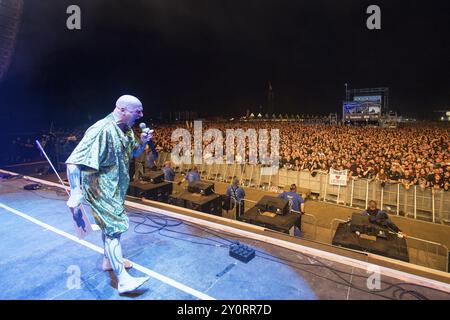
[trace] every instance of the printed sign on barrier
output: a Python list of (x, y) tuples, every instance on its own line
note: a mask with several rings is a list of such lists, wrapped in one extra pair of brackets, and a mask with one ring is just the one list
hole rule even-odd
[(329, 178), (330, 176), (329, 183), (329, 184), (334, 185), (346, 186), (347, 184), (347, 174), (348, 170), (335, 170), (331, 168), (330, 171)]

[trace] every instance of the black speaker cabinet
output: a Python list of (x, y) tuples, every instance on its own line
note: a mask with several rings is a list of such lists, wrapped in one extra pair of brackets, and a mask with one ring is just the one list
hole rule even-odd
[(149, 171), (145, 173), (145, 174), (142, 178), (145, 182), (149, 182), (154, 184), (158, 184), (164, 182), (164, 173), (161, 171)]
[(206, 196), (190, 193), (185, 191), (180, 193), (171, 195), (168, 203), (189, 209), (205, 213), (221, 216), (222, 214), (222, 199), (220, 195), (213, 194)]
[(147, 199), (162, 202), (168, 203), (169, 197), (172, 193), (173, 188), (173, 184), (169, 182), (155, 183), (137, 182), (133, 182), (129, 184), (128, 195), (140, 198), (144, 197)]
[(270, 212), (275, 213), (281, 215), (287, 214), (289, 210), (288, 209), (288, 201), (284, 199), (266, 195), (255, 205), (262, 211)]
[(210, 182), (202, 181), (195, 181), (188, 186), (188, 191), (192, 193), (197, 193), (205, 196), (210, 195), (214, 192), (214, 183)]

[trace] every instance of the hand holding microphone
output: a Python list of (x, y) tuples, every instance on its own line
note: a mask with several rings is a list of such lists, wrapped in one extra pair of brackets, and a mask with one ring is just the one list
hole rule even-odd
[(152, 139), (154, 130), (147, 128), (145, 123), (140, 123), (139, 127), (140, 127), (142, 132), (141, 135), (141, 141), (142, 143), (146, 143)]

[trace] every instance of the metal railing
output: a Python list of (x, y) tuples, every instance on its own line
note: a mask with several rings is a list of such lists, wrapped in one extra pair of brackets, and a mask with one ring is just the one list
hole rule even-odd
[[(381, 209), (395, 215), (404, 216), (408, 218), (424, 220), (437, 223), (450, 223), (450, 192), (439, 190), (434, 192), (429, 188), (423, 189), (419, 186), (413, 186), (408, 189), (398, 183), (386, 183), (383, 188), (379, 182), (366, 179), (349, 180), (346, 186), (329, 185), (329, 174), (320, 171), (312, 172), (307, 170), (297, 171), (284, 169), (274, 170), (272, 175), (263, 174), (262, 165), (238, 164), (224, 164), (202, 164), (197, 166), (202, 179), (229, 183), (233, 178), (237, 178), (243, 186), (261, 190), (279, 192), (286, 189), (290, 184), (295, 183), (299, 188), (307, 190), (321, 201), (333, 203), (359, 209), (367, 208), (368, 200), (376, 200)], [(193, 165), (183, 164), (175, 167), (175, 172), (184, 173)], [(170, 159), (170, 154), (162, 153), (158, 160), (158, 165), (162, 165), (164, 161)]]

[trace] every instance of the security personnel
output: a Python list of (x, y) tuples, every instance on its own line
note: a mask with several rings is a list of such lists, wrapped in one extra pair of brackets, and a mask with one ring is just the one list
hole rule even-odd
[(194, 166), (186, 175), (183, 179), (183, 180), (178, 183), (180, 184), (186, 180), (188, 181), (188, 185), (191, 186), (194, 182), (199, 181), (200, 181), (200, 176), (198, 172), (198, 170), (196, 166)]
[(171, 162), (169, 161), (165, 161), (164, 166), (162, 170), (164, 174), (164, 180), (166, 181), (173, 182), (175, 177), (175, 173), (171, 166)]
[(289, 207), (290, 211), (295, 211), (296, 213), (300, 213), (299, 216), (298, 228), (301, 233), (301, 220), (302, 216), (305, 212), (304, 200), (303, 199), (297, 192), (297, 188), (295, 184), (290, 185), (290, 191), (287, 191), (282, 193), (277, 197), (287, 200), (289, 204)]
[(227, 188), (226, 193), (227, 196), (230, 197), (230, 202), (231, 200), (230, 206), (231, 210), (235, 205), (236, 213), (236, 217), (237, 217), (241, 216), (244, 212), (244, 204), (245, 192), (243, 188), (239, 186), (239, 181), (236, 177), (233, 181), (232, 185)]

